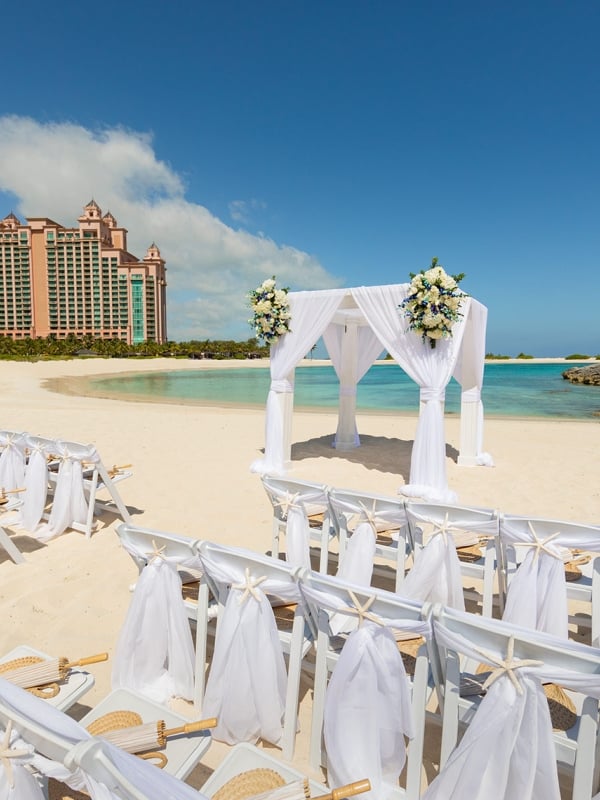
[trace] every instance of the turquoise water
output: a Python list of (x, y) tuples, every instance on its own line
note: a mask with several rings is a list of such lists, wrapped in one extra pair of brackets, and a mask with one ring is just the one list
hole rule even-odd
[[(600, 420), (600, 387), (574, 385), (563, 379), (561, 374), (570, 364), (491, 363), (485, 365), (483, 396), (486, 415), (516, 417), (524, 416)], [(268, 368), (239, 368), (230, 369), (173, 370), (167, 372), (96, 378), (91, 380), (91, 391), (141, 399), (221, 405), (265, 405), (270, 380)], [(396, 364), (377, 364), (372, 366), (358, 385), (357, 409), (367, 411), (418, 411), (419, 389)], [(332, 366), (297, 367), (295, 385), (295, 407), (336, 408), (338, 401), (338, 382)], [(447, 389), (446, 412), (456, 412), (460, 410), (460, 386), (452, 379)]]

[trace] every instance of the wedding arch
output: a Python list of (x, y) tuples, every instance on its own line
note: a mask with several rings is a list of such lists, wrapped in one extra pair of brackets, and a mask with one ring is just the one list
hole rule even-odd
[(410, 329), (399, 306), (409, 293), (410, 283), (392, 285), (311, 291), (289, 292), (288, 297), (291, 316), (291, 331), (282, 336), (270, 347), (271, 382), (266, 407), (264, 457), (253, 463), (251, 468), (254, 472), (283, 474), (291, 467), (291, 439), (295, 367), (322, 336), (339, 381), (339, 411), (334, 446), (341, 450), (349, 450), (360, 445), (355, 416), (357, 384), (384, 349), (420, 388), (420, 410), (412, 451), (409, 484), (401, 487), (402, 493), (450, 502), (456, 497), (448, 488), (446, 473), (446, 448), (444, 428), (444, 403), (446, 386), (453, 375), (461, 387), (461, 416), (459, 465), (470, 466), (491, 463), (491, 457), (482, 450), (483, 428), (483, 409), (481, 398), (484, 366), (487, 308), (467, 295), (461, 303), (461, 317), (453, 326), (451, 338), (437, 340), (435, 348)]

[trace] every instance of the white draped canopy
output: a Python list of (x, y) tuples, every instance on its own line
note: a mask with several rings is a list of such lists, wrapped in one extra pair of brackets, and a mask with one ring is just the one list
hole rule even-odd
[(445, 462), (445, 445), (443, 408), (446, 386), (453, 375), (462, 387), (460, 465), (490, 464), (491, 459), (482, 449), (483, 415), (481, 401), (485, 347), (487, 308), (472, 298), (466, 296), (461, 305), (462, 318), (454, 324), (452, 338), (437, 340), (435, 349), (417, 333), (409, 330), (406, 318), (399, 307), (409, 292), (408, 284), (297, 292), (289, 292), (291, 331), (280, 338), (271, 348), (271, 381), (266, 410), (266, 437), (264, 457), (251, 465), (254, 472), (282, 474), (289, 468), (291, 459), (291, 428), (295, 366), (322, 336), (340, 383), (338, 424), (334, 445), (342, 451), (360, 445), (355, 418), (357, 384), (384, 348), (420, 388), (420, 413), (413, 447), (409, 484), (401, 488), (403, 493), (444, 501), (455, 500), (447, 485)]

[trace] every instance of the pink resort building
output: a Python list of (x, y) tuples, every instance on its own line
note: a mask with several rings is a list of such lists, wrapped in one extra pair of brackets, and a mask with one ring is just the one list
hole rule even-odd
[(0, 335), (21, 338), (83, 336), (90, 335), (96, 338), (120, 339), (132, 345), (148, 340), (163, 344), (167, 339), (166, 320), (166, 268), (157, 246), (152, 243), (141, 261), (127, 251), (127, 230), (119, 226), (111, 212), (104, 214), (93, 199), (85, 206), (77, 228), (66, 228), (48, 218), (28, 218), (23, 224), (12, 212), (0, 221)]

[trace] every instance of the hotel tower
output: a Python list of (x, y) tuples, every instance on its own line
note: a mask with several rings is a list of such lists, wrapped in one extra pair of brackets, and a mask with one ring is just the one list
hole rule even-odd
[(166, 342), (166, 268), (158, 248), (153, 242), (141, 261), (127, 251), (127, 230), (119, 226), (110, 211), (104, 214), (93, 199), (84, 209), (77, 228), (66, 228), (47, 218), (27, 218), (25, 225), (12, 213), (0, 221), (0, 335), (18, 338), (50, 337), (60, 339), (72, 335), (80, 338), (87, 335), (105, 339), (120, 339), (132, 345), (145, 341)]

